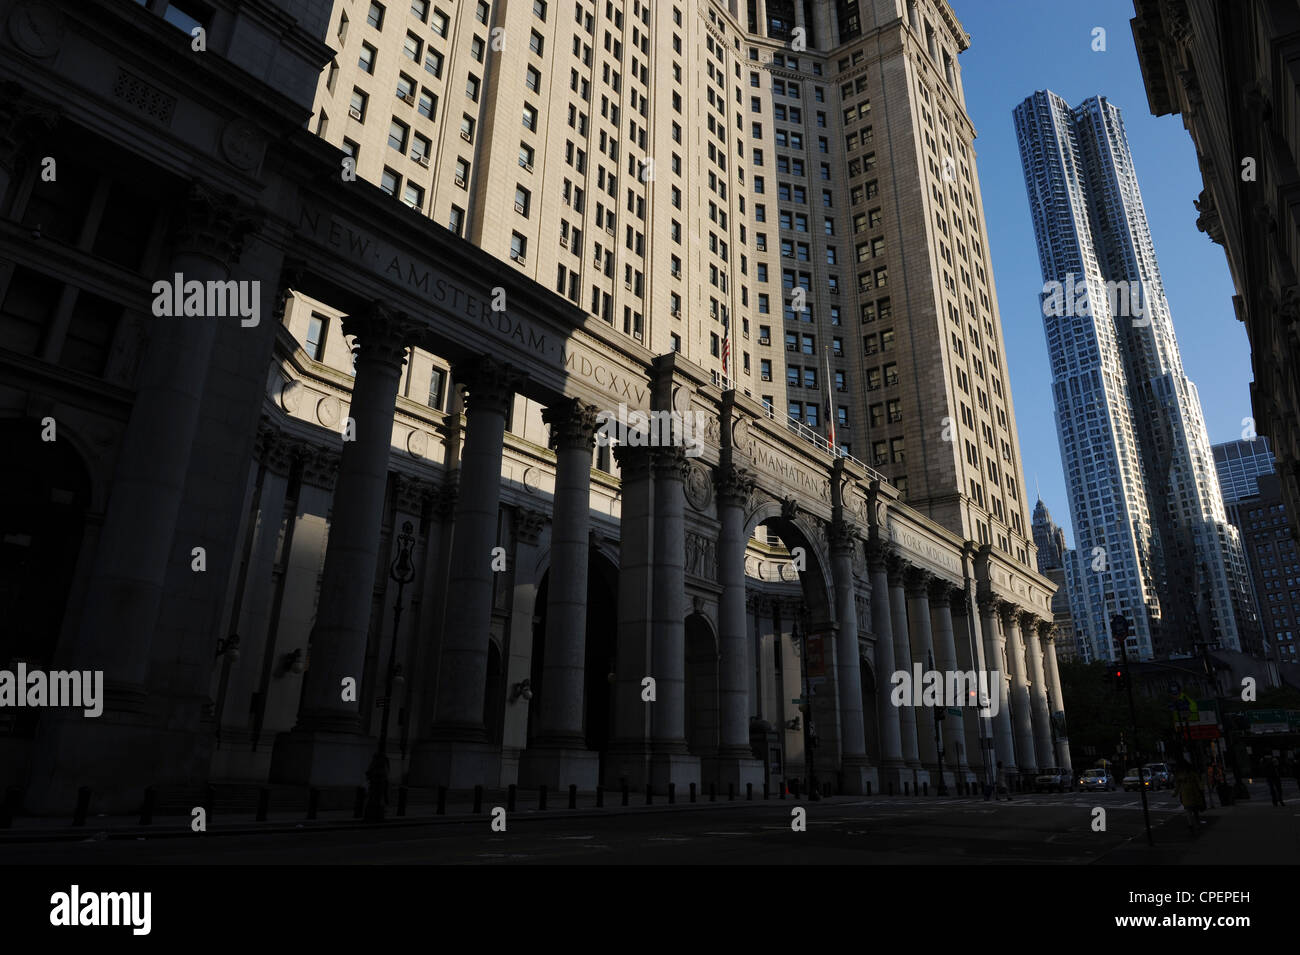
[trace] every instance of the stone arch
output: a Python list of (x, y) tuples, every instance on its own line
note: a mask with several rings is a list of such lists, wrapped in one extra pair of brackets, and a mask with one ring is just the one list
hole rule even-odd
[(781, 501), (768, 499), (759, 501), (746, 515), (744, 539), (749, 540), (757, 526), (765, 525), (773, 529), (788, 547), (800, 546), (804, 548), (807, 558), (807, 569), (798, 575), (804, 601), (811, 621), (828, 624), (835, 619), (833, 582), (830, 571), (829, 556), (824, 547), (824, 535), (818, 534), (812, 526), (813, 518), (804, 512), (790, 513), (790, 508)]

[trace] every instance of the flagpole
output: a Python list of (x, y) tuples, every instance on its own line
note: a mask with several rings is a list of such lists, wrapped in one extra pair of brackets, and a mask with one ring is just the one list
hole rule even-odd
[(831, 394), (831, 383), (828, 347), (824, 345), (825, 381), (826, 408), (828, 440), (833, 454), (838, 454), (833, 413), (833, 408)]

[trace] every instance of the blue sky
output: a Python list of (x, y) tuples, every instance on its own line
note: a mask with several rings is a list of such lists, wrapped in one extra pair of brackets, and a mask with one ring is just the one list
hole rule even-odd
[[(1037, 297), (1043, 285), (1010, 111), (1036, 89), (1051, 89), (1073, 106), (1092, 95), (1103, 95), (1122, 110), (1186, 373), (1198, 387), (1211, 442), (1239, 439), (1242, 418), (1250, 415), (1249, 386), (1252, 376), (1247, 335), (1232, 310), (1233, 287), (1223, 250), (1196, 229), (1194, 202), (1202, 188), (1193, 145), (1179, 116), (1154, 117), (1150, 114), (1129, 23), (1133, 13), (1132, 0), (1092, 0), (1085, 4), (1048, 0), (950, 0), (972, 43), (960, 59), (968, 111), (977, 130), (975, 146), (1027, 487), (1032, 496), (1036, 481), (1043, 499), (1074, 544), (1053, 411), (1048, 358)], [(1092, 51), (1094, 27), (1106, 29), (1106, 52)]]

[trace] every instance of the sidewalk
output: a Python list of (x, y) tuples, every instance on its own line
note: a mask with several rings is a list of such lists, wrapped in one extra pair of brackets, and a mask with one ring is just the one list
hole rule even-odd
[(1195, 836), (1188, 832), (1183, 814), (1170, 814), (1159, 820), (1153, 819), (1154, 847), (1147, 846), (1144, 832), (1096, 861), (1103, 865), (1173, 865), (1196, 866), (1245, 865), (1294, 865), (1300, 862), (1300, 797), (1289, 779), (1283, 788), (1284, 806), (1272, 806), (1267, 785), (1257, 782), (1249, 786), (1250, 798), (1226, 807), (1215, 807), (1202, 814), (1203, 823)]
[[(412, 804), (405, 816), (397, 816), (395, 801), (389, 803), (386, 821), (376, 823), (357, 818), (352, 809), (320, 810), (315, 820), (307, 820), (302, 812), (272, 809), (266, 821), (257, 821), (254, 811), (221, 811), (208, 813), (206, 836), (381, 828), (390, 829), (435, 825), (480, 823), (489, 818), (494, 808), (507, 806), (506, 792), (491, 792), (484, 795), (481, 813), (474, 814), (472, 793), (449, 793), (444, 816), (437, 814), (433, 804)], [(672, 805), (664, 795), (655, 795), (652, 805), (646, 805), (644, 793), (629, 793), (629, 804), (623, 807), (621, 792), (605, 792), (604, 806), (597, 808), (595, 794), (578, 794), (576, 809), (568, 809), (568, 793), (549, 793), (546, 810), (538, 808), (536, 791), (520, 792), (511, 820), (534, 820), (684, 811), (780, 804), (782, 798), (774, 791), (766, 802), (758, 791), (751, 802), (740, 792), (733, 801), (721, 792), (713, 803), (706, 792), (698, 795), (695, 804), (680, 793)], [(17, 817), (12, 828), (0, 829), (0, 850), (10, 844), (192, 836), (190, 815), (156, 815), (151, 825), (141, 825), (136, 815), (90, 815), (82, 827), (69, 826), (65, 817)], [(852, 802), (861, 796), (822, 797), (821, 803)], [(797, 801), (791, 794), (784, 801), (792, 805), (808, 805), (807, 797)]]

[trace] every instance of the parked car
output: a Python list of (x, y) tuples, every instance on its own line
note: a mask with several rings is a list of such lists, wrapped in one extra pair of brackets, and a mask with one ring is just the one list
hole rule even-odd
[(1042, 770), (1035, 778), (1034, 789), (1039, 792), (1044, 791), (1051, 791), (1064, 792), (1072, 788), (1072, 781), (1069, 773), (1058, 767), (1050, 767)]
[(1144, 787), (1150, 790), (1153, 786), (1153, 775), (1146, 767), (1131, 769), (1123, 779), (1123, 787), (1125, 792), (1136, 791)]
[(1115, 786), (1114, 778), (1107, 769), (1087, 769), (1078, 779), (1078, 787), (1084, 791), (1115, 791)]
[(1160, 762), (1147, 764), (1144, 768), (1150, 771), (1153, 777), (1152, 788), (1157, 789), (1164, 788), (1169, 789), (1173, 789), (1173, 775), (1167, 764)]

